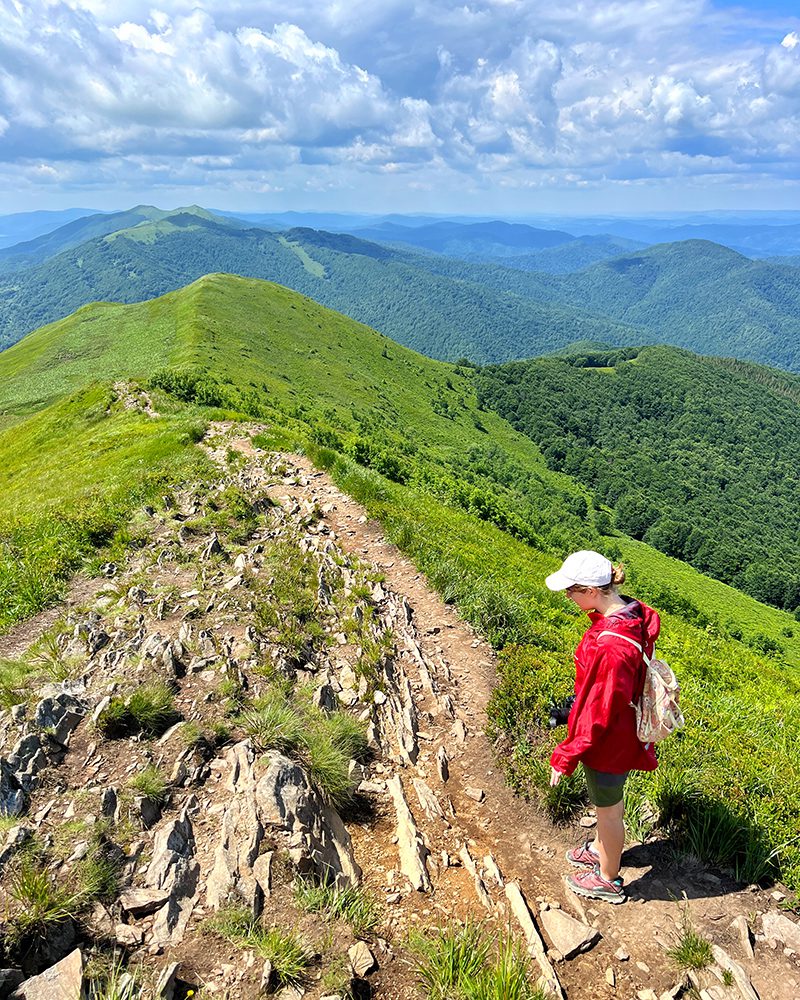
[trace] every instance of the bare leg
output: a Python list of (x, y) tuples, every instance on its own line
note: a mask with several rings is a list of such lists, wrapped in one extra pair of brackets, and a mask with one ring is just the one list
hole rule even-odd
[(621, 857), (624, 846), (625, 833), (623, 820), (624, 802), (622, 801), (612, 806), (596, 808), (597, 824), (597, 831), (595, 840), (591, 846), (600, 855), (600, 875), (609, 882), (619, 875)]

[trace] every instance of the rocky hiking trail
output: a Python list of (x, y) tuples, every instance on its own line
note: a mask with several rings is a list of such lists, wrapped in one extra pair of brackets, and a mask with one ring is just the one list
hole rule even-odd
[[(210, 997), (244, 1000), (274, 992), (285, 999), (342, 996), (329, 970), (358, 997), (421, 998), (407, 944), (407, 933), (472, 918), (517, 936), (531, 956), (531, 967), (548, 995), (576, 1000), (600, 997), (655, 1000), (694, 994), (706, 1000), (795, 1000), (800, 994), (800, 926), (779, 909), (781, 892), (742, 887), (673, 855), (665, 843), (633, 845), (622, 860), (630, 901), (619, 908), (580, 899), (566, 890), (564, 851), (592, 830), (590, 813), (573, 827), (558, 828), (506, 786), (497, 754), (485, 735), (486, 707), (496, 678), (493, 650), (432, 589), (362, 508), (301, 456), (267, 453), (253, 445), (258, 425), (213, 424), (203, 444), (221, 469), (217, 483), (182, 488), (160, 511), (147, 509), (143, 542), (121, 566), (107, 565), (104, 581), (77, 581), (67, 604), (0, 637), (0, 657), (15, 656), (49, 630), (70, 676), (51, 681), (1, 717), (0, 807), (18, 816), (0, 853), (2, 906), (13, 916), (20, 903), (9, 881), (30, 843), (43, 845), (48, 874), (66, 884), (98, 843), (119, 860), (119, 891), (57, 925), (0, 977), (0, 994), (43, 1000), (79, 997), (96, 952), (115, 953), (139, 977), (124, 980), (114, 999)], [(357, 794), (339, 813), (290, 751), (265, 750), (225, 710), (232, 697), (257, 698), (277, 682), (306, 696), (322, 713), (343, 708), (366, 724), (371, 754), (349, 768)], [(288, 545), (315, 567), (316, 606), (327, 639), (289, 653), (257, 614), (275, 580), (272, 547)], [(207, 928), (208, 919), (231, 902), (298, 932), (314, 956), (302, 987), (276, 987), (274, 970), (252, 948), (236, 946)], [(362, 885), (382, 906), (377, 928), (358, 937), (343, 923), (299, 910), (292, 887), (298, 872), (316, 872), (342, 885)], [(152, 740), (103, 728), (114, 701), (155, 680), (170, 684), (180, 719)], [(713, 943), (715, 963), (689, 981), (666, 955), (685, 919)], [(227, 533), (211, 518), (230, 487), (248, 500), (250, 530)], [(158, 802), (130, 785), (148, 767), (166, 775), (168, 789)], [(188, 731), (221, 735), (187, 740)]]

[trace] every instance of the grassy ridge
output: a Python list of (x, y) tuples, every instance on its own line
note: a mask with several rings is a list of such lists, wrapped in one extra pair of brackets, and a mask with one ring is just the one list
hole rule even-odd
[(93, 385), (64, 398), (0, 434), (0, 492), (2, 515), (0, 519), (0, 631), (47, 605), (60, 594), (65, 580), (102, 546), (126, 545), (132, 538), (131, 516), (143, 503), (153, 501), (184, 476), (200, 475), (206, 465), (192, 443), (198, 432), (198, 418), (189, 409), (157, 420), (124, 409), (108, 386)]
[[(601, 539), (602, 519), (568, 477), (547, 470), (535, 446), (498, 417), (477, 408), (473, 370), (428, 360), (283, 288), (214, 274), (183, 291), (142, 307), (119, 328), (126, 309), (105, 311), (96, 327), (95, 356), (83, 376), (73, 348), (63, 349), (54, 327), (33, 335), (15, 349), (32, 359), (31, 383), (19, 352), (0, 354), (0, 405), (19, 421), (0, 437), (0, 457), (12, 461), (0, 485), (4, 512), (24, 503), (27, 457), (42, 499), (22, 517), (6, 513), (0, 528), (9, 568), (17, 562), (28, 530), (28, 551), (39, 552), (46, 525), (63, 521), (71, 527), (58, 534), (53, 567), (34, 560), (29, 569), (56, 583), (84, 554), (114, 538), (138, 504), (178, 477), (204, 473), (192, 443), (201, 419), (226, 411), (258, 417), (276, 437), (304, 439), (309, 453), (384, 522), (389, 536), (411, 555), (435, 586), (502, 649), (502, 677), (492, 705), (493, 724), (509, 743), (512, 779), (523, 789), (541, 791), (555, 811), (567, 809), (578, 792), (569, 782), (553, 797), (543, 783), (551, 737), (538, 726), (549, 695), (566, 693), (570, 683), (572, 650), (584, 626), (577, 612), (541, 583), (567, 550), (591, 544), (628, 557), (633, 592), (665, 612), (663, 651), (683, 679), (689, 725), (684, 736), (666, 743), (657, 775), (632, 782), (629, 813), (639, 834), (655, 821), (670, 825), (690, 849), (752, 878), (779, 870), (790, 884), (800, 888), (800, 773), (794, 750), (800, 736), (799, 679), (780, 659), (760, 656), (727, 634), (724, 595), (699, 574), (624, 539)], [(148, 367), (160, 419), (123, 410), (107, 386), (75, 387), (90, 369), (123, 374), (138, 376)], [(776, 633), (793, 619), (733, 593), (739, 617), (751, 616), (763, 631)], [(23, 612), (12, 600), (20, 580), (2, 594), (5, 624)], [(38, 413), (29, 414), (44, 398), (62, 392), (65, 398)], [(59, 328), (63, 338), (80, 336), (67, 322)], [(161, 330), (157, 337), (143, 327), (149, 318)], [(53, 593), (46, 587), (35, 596), (40, 603)]]

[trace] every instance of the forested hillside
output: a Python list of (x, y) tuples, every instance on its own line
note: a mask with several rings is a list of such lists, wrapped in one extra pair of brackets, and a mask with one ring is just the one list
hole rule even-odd
[(90, 301), (138, 302), (174, 290), (208, 273), (221, 271), (276, 281), (380, 330), (403, 344), (434, 357), (453, 361), (464, 355), (476, 361), (501, 360), (544, 353), (583, 338), (625, 345), (642, 341), (643, 335), (622, 324), (588, 315), (575, 308), (540, 303), (482, 285), (479, 272), (469, 282), (430, 272), (423, 254), (392, 250), (350, 236), (300, 229), (279, 234), (257, 229), (242, 229), (195, 209), (182, 211), (83, 243), (43, 262), (0, 277), (0, 348), (15, 342), (23, 333), (63, 317)]
[(662, 346), (593, 353), (583, 352), (483, 369), (478, 378), (479, 400), (496, 410), (541, 447), (550, 467), (573, 476), (589, 488), (598, 503), (613, 507), (619, 529), (762, 600), (792, 610), (800, 607), (800, 378), (748, 364), (698, 356)]
[(559, 275), (527, 273), (495, 265), (470, 263), (432, 255), (425, 266), (445, 276), (470, 281), (482, 281), (486, 286), (562, 307), (570, 306), (632, 326), (644, 332), (642, 342), (668, 343), (700, 353), (730, 356), (800, 372), (800, 275), (796, 268), (752, 260), (716, 244), (702, 241), (686, 241), (655, 246), (603, 262), (576, 273)]

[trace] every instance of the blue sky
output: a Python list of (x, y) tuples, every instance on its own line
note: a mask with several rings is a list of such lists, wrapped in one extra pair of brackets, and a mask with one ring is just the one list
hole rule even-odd
[(716, 208), (800, 208), (800, 20), (787, 0), (735, 3), (704, 0), (586, 0), (558, 5), (540, 0), (297, 0), (287, 2), (223, 0), (0, 0), (0, 212), (78, 205), (110, 209), (147, 201), (165, 207), (191, 203), (257, 211), (306, 209), (497, 214), (677, 211)]

